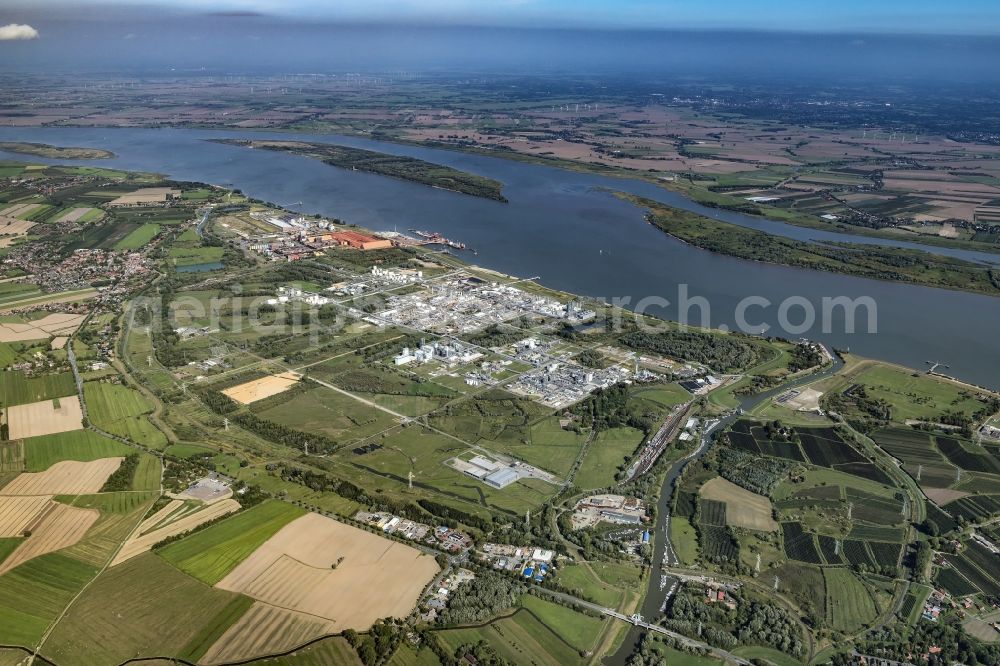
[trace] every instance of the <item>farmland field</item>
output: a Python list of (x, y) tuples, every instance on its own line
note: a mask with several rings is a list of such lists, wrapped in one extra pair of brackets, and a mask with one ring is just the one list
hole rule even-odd
[(827, 564), (837, 565), (843, 563), (844, 561), (839, 549), (839, 539), (825, 535), (818, 535), (817, 539), (821, 553)]
[(985, 594), (995, 596), (1000, 595), (1000, 583), (992, 572), (988, 573), (984, 572), (969, 558), (966, 553), (956, 556), (949, 556), (945, 559), (953, 566), (971, 583)]
[[(309, 513), (288, 523), (216, 583), (216, 587), (245, 594), (265, 603), (330, 621), (334, 632), (346, 629), (366, 630), (377, 620), (384, 617), (406, 617), (414, 607), (421, 592), (434, 576), (439, 568), (434, 558), (414, 548), (313, 513)], [(386, 594), (374, 595), (366, 593), (375, 588)]]
[(801, 524), (796, 522), (781, 523), (785, 553), (791, 559), (814, 564), (821, 564), (822, 562), (813, 534), (803, 531)]
[(0, 473), (9, 474), (16, 474), (25, 470), (24, 442), (20, 440), (10, 442), (4, 442), (0, 443)]
[(24, 443), (26, 471), (33, 472), (44, 471), (56, 463), (65, 460), (72, 460), (86, 462), (111, 457), (122, 457), (133, 451), (129, 447), (88, 430), (81, 430), (72, 432), (62, 433), (27, 439)]
[(100, 459), (88, 462), (66, 461), (59, 462), (42, 472), (24, 473), (20, 475), (0, 490), (0, 495), (79, 495), (92, 494), (100, 491), (107, 479), (121, 465), (122, 457)]
[[(112, 562), (110, 566), (116, 566), (147, 551), (156, 544), (169, 537), (185, 533), (202, 524), (239, 510), (239, 505), (234, 499), (223, 499), (193, 512), (185, 514), (181, 517), (170, 521), (163, 526), (151, 525), (149, 529), (141, 529), (141, 534), (137, 534), (127, 541)], [(169, 514), (163, 518), (169, 518)]]
[[(567, 643), (563, 636), (540, 619), (532, 612), (522, 609), (512, 616), (495, 621), (483, 627), (476, 628), (443, 630), (434, 634), (445, 643), (452, 652), (461, 645), (486, 640), (506, 659), (512, 663), (525, 663), (528, 659), (541, 666), (558, 666), (581, 663), (580, 650), (586, 650), (596, 636), (600, 621), (577, 613), (572, 616), (571, 622), (591, 622), (595, 628), (586, 644), (578, 645)], [(550, 602), (539, 601), (544, 605)]]
[(811, 463), (823, 467), (833, 467), (840, 464), (848, 463), (863, 462), (864, 458), (838, 434), (836, 430), (831, 428), (795, 428), (802, 441), (802, 447)]
[(849, 570), (840, 568), (828, 568), (823, 570), (826, 578), (827, 600), (827, 621), (834, 630), (850, 633), (862, 629), (873, 621), (879, 612), (864, 582)]
[(107, 431), (153, 448), (163, 448), (167, 442), (165, 436), (143, 416), (153, 411), (153, 407), (143, 395), (136, 390), (117, 384), (102, 382), (86, 382), (84, 386), (84, 397), (87, 403), (89, 416), (95, 425)]
[(952, 566), (939, 567), (935, 580), (938, 584), (951, 594), (957, 597), (978, 593), (978, 589), (973, 585)]
[(295, 385), (301, 379), (296, 373), (283, 373), (278, 375), (264, 377), (224, 389), (222, 393), (242, 404), (249, 404), (283, 392)]
[(870, 566), (874, 566), (876, 562), (866, 546), (866, 542), (852, 539), (842, 541), (842, 554), (849, 564), (854, 565), (864, 564)]
[(773, 518), (771, 504), (768, 498), (751, 492), (720, 477), (716, 477), (704, 484), (700, 490), (700, 494), (704, 498), (725, 503), (726, 507), (726, 520), (728, 525), (763, 531), (777, 531), (779, 527)]
[(972, 450), (974, 446), (971, 442), (964, 442), (956, 438), (939, 435), (936, 438), (938, 447), (942, 453), (952, 464), (965, 470), (995, 474), (1000, 474), (1000, 460), (984, 451), (982, 452)]
[(147, 223), (136, 228), (115, 244), (114, 248), (118, 250), (133, 250), (141, 248), (150, 242), (159, 232), (161, 228), (160, 225), (153, 223)]
[(82, 430), (82, 407), (76, 394), (59, 398), (48, 399), (37, 402), (12, 406), (8, 407), (5, 412), (11, 439), (27, 438), (77, 430)]
[[(335, 636), (318, 642), (301, 650), (297, 650), (291, 655), (270, 658), (265, 661), (255, 662), (269, 666), (364, 666), (355, 651), (343, 637)], [(426, 663), (432, 666), (440, 666), (436, 658), (431, 662), (418, 662), (418, 666), (422, 666)], [(420, 654), (425, 654), (431, 651), (424, 649)], [(405, 641), (402, 647), (406, 647)]]
[(9, 496), (0, 497), (0, 538), (7, 538), (20, 537), (23, 533), (49, 505), (50, 498), (44, 495), (15, 497)]
[(0, 643), (7, 645), (36, 645), (47, 627), (86, 583), (96, 575), (98, 569), (59, 553), (50, 553), (34, 559), (4, 575), (0, 587)]
[(232, 614), (232, 604), (241, 604), (243, 611), (250, 607), (249, 600), (242, 601), (238, 595), (215, 589), (181, 573), (155, 555), (148, 553), (107, 571), (90, 586), (56, 628), (46, 645), (46, 655), (57, 662), (96, 666), (121, 662), (138, 654), (167, 655), (189, 658), (196, 656), (190, 653), (199, 647), (198, 637), (217, 625), (219, 619), (231, 623), (239, 619)]
[(54, 502), (43, 515), (41, 522), (34, 525), (30, 536), (0, 564), (0, 575), (24, 563), (41, 556), (76, 544), (97, 520), (100, 514), (92, 509), (81, 509)]
[(250, 609), (213, 641), (204, 652), (201, 661), (208, 664), (242, 660), (266, 654), (283, 652), (304, 644), (321, 636), (334, 633), (332, 622), (259, 602), (254, 602)]
[(220, 581), (284, 526), (304, 514), (304, 511), (284, 502), (267, 501), (162, 548), (158, 554), (183, 571), (212, 586)]

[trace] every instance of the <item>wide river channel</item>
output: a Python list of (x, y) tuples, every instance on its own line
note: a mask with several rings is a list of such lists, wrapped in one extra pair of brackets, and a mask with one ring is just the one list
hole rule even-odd
[[(672, 319), (684, 318), (690, 323), (761, 331), (790, 338), (807, 337), (867, 356), (923, 369), (928, 361), (945, 363), (949, 374), (992, 388), (1000, 388), (1000, 298), (751, 262), (699, 250), (671, 238), (645, 222), (640, 209), (611, 195), (607, 190), (625, 191), (737, 224), (793, 238), (821, 242), (837, 241), (904, 246), (1000, 266), (1000, 255), (883, 240), (805, 229), (737, 213), (703, 207), (676, 193), (642, 181), (599, 176), (485, 156), (330, 135), (174, 129), (35, 128), (0, 127), (0, 141), (28, 141), (109, 149), (118, 155), (114, 159), (61, 162), (160, 172), (174, 178), (238, 188), (249, 195), (307, 213), (317, 213), (382, 231), (420, 229), (440, 232), (477, 250), (460, 256), (473, 263), (518, 276), (538, 276), (542, 284), (565, 291), (612, 300)], [(211, 143), (203, 139), (222, 137), (299, 139), (342, 144), (417, 157), (503, 181), (506, 204), (365, 173), (339, 169), (309, 158)], [(824, 299), (870, 297), (876, 309), (857, 308), (853, 332), (848, 331), (842, 307), (824, 308)], [(0, 151), (0, 159), (41, 162), (53, 161)], [(755, 298), (740, 318), (739, 304), (749, 297)], [(808, 310), (815, 320), (805, 327)]]

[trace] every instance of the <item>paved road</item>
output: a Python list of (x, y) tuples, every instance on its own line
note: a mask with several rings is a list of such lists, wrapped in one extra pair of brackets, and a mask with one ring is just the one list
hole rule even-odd
[(639, 616), (628, 616), (615, 610), (584, 601), (574, 596), (535, 586), (535, 589), (541, 593), (588, 609), (633, 625), (637, 631), (641, 630), (652, 631), (675, 639), (681, 643), (690, 647), (705, 649), (728, 662), (749, 666), (750, 662), (720, 648), (716, 648), (706, 643), (669, 630), (656, 624), (649, 623)]

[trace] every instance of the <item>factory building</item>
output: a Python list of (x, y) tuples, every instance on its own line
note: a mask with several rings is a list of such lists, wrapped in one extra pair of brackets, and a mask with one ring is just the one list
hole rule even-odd
[(497, 489), (501, 489), (518, 480), (519, 476), (517, 471), (509, 467), (505, 467), (489, 474), (483, 480), (486, 484)]
[(366, 250), (387, 249), (392, 247), (391, 241), (373, 236), (353, 231), (341, 231), (323, 235), (330, 242), (345, 247), (362, 250)]

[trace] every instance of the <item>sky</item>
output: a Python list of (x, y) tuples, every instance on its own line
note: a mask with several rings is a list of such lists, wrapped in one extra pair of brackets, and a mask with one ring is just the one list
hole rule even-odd
[(730, 80), (805, 78), (850, 81), (859, 79), (1000, 82), (1000, 0), (593, 0), (0, 0), (0, 72), (49, 71), (264, 73), (297, 73), (373, 71), (530, 73), (539, 71), (670, 77), (726, 77)]
[(256, 12), (282, 18), (342, 22), (394, 22), (519, 27), (574, 27), (612, 29), (722, 29), (827, 32), (869, 32), (1000, 35), (1000, 3), (995, 0), (489, 0), (168, 0), (4, 0), (0, 5), (0, 25), (10, 22), (3, 17), (24, 10), (36, 15), (73, 8), (79, 12), (94, 8), (98, 16), (115, 14), (104, 8), (139, 9), (146, 6), (198, 12)]

